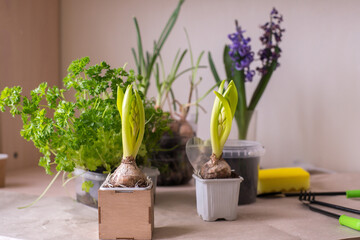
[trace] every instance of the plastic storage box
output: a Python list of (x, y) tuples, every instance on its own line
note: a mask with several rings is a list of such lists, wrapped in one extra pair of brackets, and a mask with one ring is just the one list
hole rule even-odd
[[(75, 169), (73, 173), (75, 176), (79, 176), (75, 179), (76, 197), (77, 201), (86, 205), (89, 206), (96, 208), (98, 207), (98, 191), (100, 187), (106, 179), (107, 175), (107, 174), (93, 172), (87, 171), (80, 169)], [(94, 185), (89, 191), (88, 193), (82, 190), (82, 184), (86, 181), (91, 181)]]

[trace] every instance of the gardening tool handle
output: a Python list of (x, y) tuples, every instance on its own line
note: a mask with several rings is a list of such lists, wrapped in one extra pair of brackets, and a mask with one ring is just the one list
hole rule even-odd
[(346, 197), (349, 198), (359, 198), (360, 196), (360, 190), (349, 190), (347, 191), (346, 192)]
[(360, 231), (360, 219), (355, 218), (344, 215), (341, 215), (339, 219), (339, 223), (344, 226), (346, 226), (350, 228), (354, 229), (358, 231)]
[(344, 211), (351, 212), (351, 213), (360, 214), (360, 210), (356, 209), (349, 208), (342, 206), (329, 203), (315, 200), (311, 200), (310, 203), (316, 204), (332, 208), (337, 209)]

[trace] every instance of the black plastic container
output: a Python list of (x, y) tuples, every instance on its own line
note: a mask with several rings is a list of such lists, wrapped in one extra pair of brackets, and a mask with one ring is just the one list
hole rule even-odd
[(258, 174), (260, 159), (260, 157), (264, 155), (265, 150), (261, 144), (257, 142), (252, 141), (238, 140), (228, 140), (225, 145), (223, 151), (223, 157), (228, 163), (233, 170), (239, 175), (244, 178), (244, 180), (241, 185), (239, 196), (239, 205), (248, 204), (252, 203), (256, 201), (258, 180)]

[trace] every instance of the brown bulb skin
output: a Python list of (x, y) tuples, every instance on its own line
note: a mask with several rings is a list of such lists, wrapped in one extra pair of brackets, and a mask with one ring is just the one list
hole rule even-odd
[(130, 156), (123, 159), (120, 165), (114, 172), (111, 176), (109, 180), (109, 184), (110, 184), (114, 187), (130, 187), (128, 188), (137, 187), (145, 187), (146, 185), (146, 177), (137, 166), (134, 158)]
[(212, 154), (209, 161), (205, 163), (202, 167), (200, 171), (200, 176), (204, 179), (212, 179), (229, 178), (231, 175), (231, 169), (228, 163), (220, 156), (220, 159), (217, 158), (215, 154)]

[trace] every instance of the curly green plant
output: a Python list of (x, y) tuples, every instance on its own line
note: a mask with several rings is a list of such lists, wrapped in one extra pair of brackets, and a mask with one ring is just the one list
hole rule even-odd
[[(57, 172), (54, 178), (42, 195), (46, 192), (58, 176), (63, 173), (64, 185), (76, 176), (71, 175), (75, 168), (103, 173), (109, 173), (119, 166), (123, 154), (122, 145), (122, 130), (121, 119), (116, 106), (117, 96), (117, 87), (119, 86), (123, 89), (140, 78), (132, 70), (126, 71), (125, 67), (117, 68), (112, 68), (105, 62), (89, 66), (90, 61), (89, 56), (73, 61), (68, 68), (68, 74), (63, 80), (64, 87), (50, 86), (45, 82), (29, 93), (23, 93), (22, 87), (16, 86), (11, 88), (7, 87), (0, 92), (0, 112), (9, 111), (12, 115), (21, 117), (23, 124), (20, 134), (25, 139), (32, 142), (42, 155), (39, 161), (39, 166), (45, 167), (46, 173), (52, 175), (55, 167)], [(151, 163), (146, 159), (160, 149), (159, 142), (162, 135), (169, 130), (168, 125), (170, 121), (168, 114), (159, 109), (154, 108), (155, 102), (146, 99), (140, 91), (139, 94), (144, 100), (145, 115), (146, 123), (145, 127), (144, 140), (139, 149), (137, 161), (138, 165), (145, 165)], [(83, 189), (89, 189), (90, 185), (84, 182)], [(69, 179), (65, 180), (66, 174)]]
[(120, 165), (111, 176), (108, 183), (114, 187), (129, 187), (142, 186), (146, 185), (146, 177), (136, 165), (135, 159), (143, 139), (145, 126), (145, 113), (142, 101), (136, 89), (133, 89), (132, 85), (128, 85), (125, 94), (122, 91), (119, 86), (117, 92), (117, 107), (121, 117), (122, 130), (123, 157)]
[(230, 82), (226, 90), (224, 89), (225, 79), (219, 87), (218, 92), (214, 91), (216, 96), (213, 107), (212, 111), (210, 127), (212, 154), (209, 161), (205, 163), (201, 169), (200, 174), (202, 178), (207, 179), (222, 178), (226, 178), (230, 177), (231, 173), (231, 169), (227, 162), (222, 158), (222, 154), (223, 148), (231, 130), (232, 122), (235, 112), (238, 100), (237, 90), (235, 85), (233, 81)]
[[(122, 129), (120, 117), (116, 106), (117, 92), (117, 85), (124, 89), (139, 78), (132, 70), (127, 72), (124, 68), (112, 68), (105, 62), (88, 67), (90, 60), (87, 56), (83, 58), (73, 61), (68, 68), (68, 74), (63, 81), (65, 88), (60, 88), (56, 86), (50, 87), (46, 82), (42, 83), (28, 94), (22, 92), (22, 87), (16, 86), (11, 88), (7, 87), (2, 90), (0, 96), (0, 111), (5, 112), (7, 107), (13, 116), (19, 115), (23, 122), (23, 127), (20, 132), (24, 139), (32, 141), (43, 155), (39, 161), (39, 165), (45, 168), (47, 174), (52, 174), (51, 166), (55, 165), (57, 171), (72, 173), (75, 167), (87, 170), (108, 173), (115, 169), (119, 164), (122, 156)], [(169, 116), (160, 110), (154, 108), (154, 102), (144, 99), (146, 120), (144, 142), (140, 148), (139, 155), (144, 160), (159, 148), (158, 142), (162, 134), (168, 130)], [(143, 160), (137, 164), (147, 164)], [(139, 93), (143, 99), (143, 94)]]

